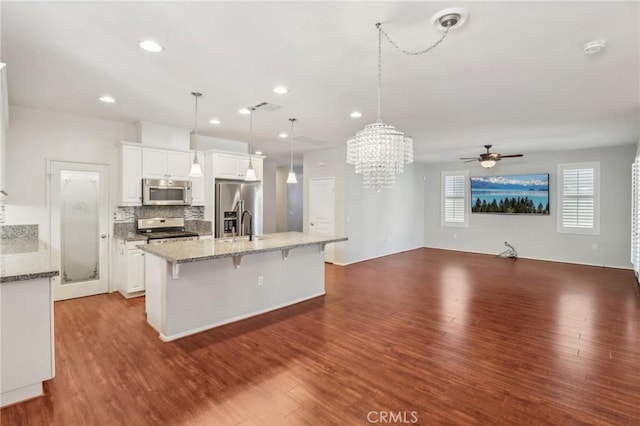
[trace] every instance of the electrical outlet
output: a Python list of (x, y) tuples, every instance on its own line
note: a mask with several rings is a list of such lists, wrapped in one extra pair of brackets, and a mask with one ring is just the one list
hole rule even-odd
[(263, 276), (259, 276), (258, 279), (258, 285), (261, 286), (264, 284), (264, 278)]
[(597, 243), (593, 243), (592, 245), (592, 249), (595, 250), (599, 249), (598, 248), (598, 244)]

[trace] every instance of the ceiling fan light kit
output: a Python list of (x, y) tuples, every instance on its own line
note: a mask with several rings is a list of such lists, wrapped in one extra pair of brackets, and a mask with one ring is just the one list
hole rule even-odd
[(465, 163), (469, 162), (478, 161), (482, 167), (489, 169), (495, 166), (497, 162), (504, 158), (510, 158), (523, 157), (523, 154), (515, 154), (505, 155), (498, 153), (494, 153), (490, 152), (492, 145), (484, 145), (485, 150), (486, 148), (486, 153), (482, 153), (477, 157), (472, 157), (460, 158), (460, 160), (464, 160)]
[(378, 31), (378, 55), (377, 122), (367, 125), (353, 137), (347, 140), (347, 148), (346, 163), (355, 166), (355, 173), (363, 175), (363, 187), (379, 190), (393, 187), (396, 175), (404, 171), (404, 165), (413, 162), (413, 139), (391, 124), (384, 123), (381, 119), (382, 75), (382, 35), (397, 50), (408, 55), (418, 55), (426, 53), (438, 46), (446, 37), (451, 29), (460, 26), (466, 19), (467, 15), (463, 9), (448, 9), (438, 13), (432, 18), (432, 22), (443, 29), (444, 33), (440, 39), (427, 48), (420, 51), (412, 52), (401, 48), (382, 28), (380, 22), (375, 25)]
[(492, 168), (494, 165), (495, 167), (496, 161), (494, 160), (482, 160), (484, 161), (480, 161), (481, 166), (485, 168)]

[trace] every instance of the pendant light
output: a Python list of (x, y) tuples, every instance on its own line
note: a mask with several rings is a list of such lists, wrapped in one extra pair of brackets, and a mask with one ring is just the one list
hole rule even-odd
[(294, 132), (293, 127), (296, 120), (296, 118), (288, 118), (291, 123), (291, 131), (289, 136), (290, 142), (290, 171), (286, 182), (289, 184), (297, 184), (297, 180), (296, 175), (293, 169), (293, 144)]
[(252, 164), (252, 128), (253, 114), (256, 108), (251, 106), (249, 109), (250, 122), (249, 141), (249, 165), (245, 177), (245, 181), (256, 181), (257, 179), (255, 171)]
[(198, 107), (198, 98), (202, 96), (202, 93), (196, 92), (191, 92), (195, 99), (195, 123), (194, 130), (195, 128), (194, 149), (194, 159), (190, 170), (189, 177), (202, 177), (203, 175), (201, 167), (198, 161), (198, 153), (197, 149), (198, 143), (198, 129), (197, 125)]

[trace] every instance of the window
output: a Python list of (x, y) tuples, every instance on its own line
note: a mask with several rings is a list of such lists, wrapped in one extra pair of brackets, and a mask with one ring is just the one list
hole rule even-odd
[(459, 172), (442, 172), (442, 203), (441, 225), (446, 226), (468, 227), (467, 204), (467, 193), (468, 171), (461, 171)]
[(563, 233), (599, 235), (599, 182), (600, 162), (590, 162), (588, 163), (570, 163), (558, 165), (558, 186), (557, 190), (558, 200), (557, 231)]

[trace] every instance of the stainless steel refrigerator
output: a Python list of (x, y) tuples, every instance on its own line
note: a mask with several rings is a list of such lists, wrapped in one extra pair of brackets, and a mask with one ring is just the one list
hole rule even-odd
[(246, 182), (236, 181), (216, 180), (215, 187), (215, 238), (232, 236), (234, 228), (236, 235), (248, 235), (249, 227), (249, 218), (246, 214), (244, 226), (241, 226), (241, 218), (243, 211), (248, 210), (251, 214), (253, 224), (252, 233), (255, 235), (262, 235), (263, 229), (263, 207), (262, 186), (261, 182)]

